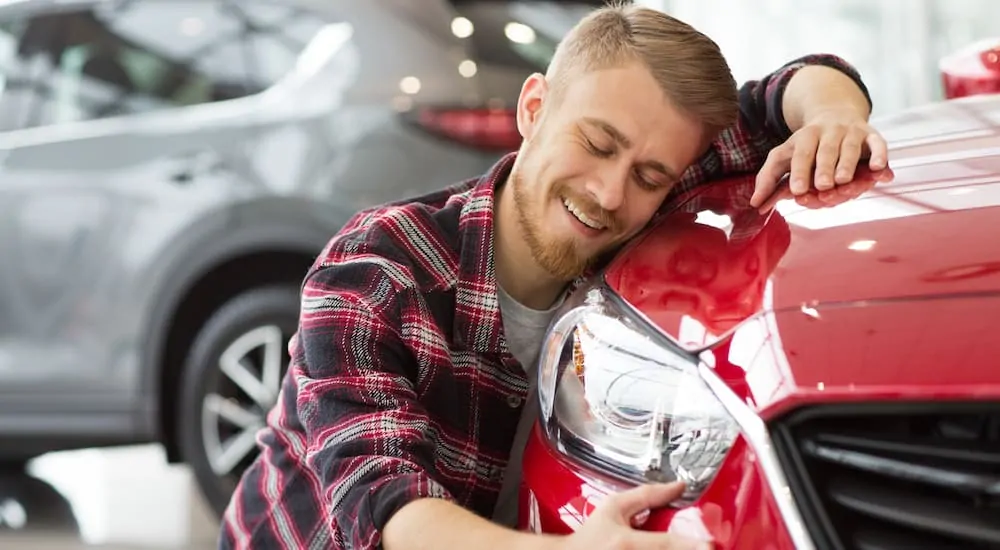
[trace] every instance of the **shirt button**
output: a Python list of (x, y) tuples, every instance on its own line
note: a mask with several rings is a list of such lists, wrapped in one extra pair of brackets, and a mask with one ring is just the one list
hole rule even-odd
[(516, 408), (520, 407), (522, 403), (522, 399), (518, 396), (514, 395), (509, 395), (507, 398), (507, 403), (510, 408)]

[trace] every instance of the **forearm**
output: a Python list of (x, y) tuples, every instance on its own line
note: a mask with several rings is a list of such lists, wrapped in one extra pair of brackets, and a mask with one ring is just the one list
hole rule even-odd
[(534, 550), (551, 549), (560, 537), (518, 532), (493, 523), (474, 514), (449, 501), (431, 498), (415, 500), (405, 505), (396, 512), (387, 523), (382, 534), (383, 547), (387, 550), (428, 550), (442, 548), (473, 548), (477, 550)]
[(783, 118), (792, 133), (803, 127), (807, 122), (818, 114), (831, 111), (849, 111), (860, 113), (866, 120), (870, 114), (870, 105), (867, 96), (854, 80), (839, 70), (821, 65), (810, 65), (800, 68), (788, 82), (782, 101)]

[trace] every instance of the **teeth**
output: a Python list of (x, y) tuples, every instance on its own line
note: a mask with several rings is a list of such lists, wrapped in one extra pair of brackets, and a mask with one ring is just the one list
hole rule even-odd
[(590, 218), (580, 209), (573, 204), (567, 197), (563, 202), (565, 207), (582, 223), (594, 229), (601, 230), (605, 227), (597, 221)]

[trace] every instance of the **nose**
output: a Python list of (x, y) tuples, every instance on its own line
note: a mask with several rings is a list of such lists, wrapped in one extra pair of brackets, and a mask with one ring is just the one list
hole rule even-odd
[(614, 212), (621, 208), (626, 201), (627, 171), (618, 166), (612, 165), (595, 174), (589, 181), (587, 188), (588, 193), (592, 196), (597, 204), (605, 211)]

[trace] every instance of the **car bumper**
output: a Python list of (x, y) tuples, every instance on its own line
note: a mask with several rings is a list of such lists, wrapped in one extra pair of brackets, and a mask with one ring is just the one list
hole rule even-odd
[[(654, 511), (644, 525), (643, 529), (676, 533), (699, 538), (711, 538), (719, 549), (790, 550), (795, 548), (754, 452), (741, 436), (731, 450), (713, 482), (697, 501), (687, 506)], [(522, 482), (519, 500), (519, 529), (542, 533), (565, 534), (572, 533), (590, 513), (608, 491), (604, 482), (612, 483), (575, 464), (571, 460), (552, 448), (540, 427), (536, 426), (525, 449)]]

